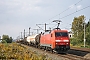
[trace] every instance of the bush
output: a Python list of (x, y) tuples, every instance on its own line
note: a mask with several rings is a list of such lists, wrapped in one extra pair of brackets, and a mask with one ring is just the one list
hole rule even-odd
[(76, 38), (72, 38), (71, 37), (70, 42), (73, 46), (77, 45), (78, 42)]
[(7, 43), (6, 40), (2, 40), (1, 43)]
[(10, 44), (6, 43), (9, 45), (4, 44), (0, 44), (0, 50), (1, 48), (0, 53), (0, 60), (52, 60), (45, 57), (47, 56), (44, 54), (39, 54), (34, 51), (33, 51), (29, 49), (24, 46), (23, 46), (20, 44), (12, 43)]
[(77, 38), (70, 38), (70, 43), (74, 46), (78, 45), (82, 45), (83, 44), (82, 40), (81, 40)]

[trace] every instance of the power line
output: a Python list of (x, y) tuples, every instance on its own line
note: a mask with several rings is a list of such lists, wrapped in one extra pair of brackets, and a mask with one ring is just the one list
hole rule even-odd
[(38, 26), (41, 30), (46, 31), (43, 29), (39, 26), (38, 25), (37, 23), (36, 26)]
[(32, 29), (37, 31), (37, 34), (40, 32), (38, 31), (42, 29)]
[[(48, 20), (50, 20), (55, 17), (62, 14), (63, 13), (73, 7), (71, 6), (69, 7), (57, 15), (55, 16), (50, 19)], [(61, 19), (70, 15), (74, 14), (75, 12), (72, 13), (67, 15), (61, 18), (59, 19)], [(77, 3), (73, 4), (76, 5), (82, 1), (83, 0), (78, 1)], [(38, 26), (39, 28), (43, 30), (42, 28)], [(51, 24), (53, 22), (48, 23)], [(76, 12), (78, 12), (77, 10)], [(36, 25), (37, 25), (37, 24), (36, 23)]]
[[(59, 15), (60, 15), (71, 8), (73, 7), (71, 6), (69, 7), (57, 15), (49, 19), (50, 20)], [(83, 0), (78, 1), (77, 3), (73, 4), (76, 5), (82, 1)]]
[(85, 7), (81, 9), (69, 14), (59, 19), (62, 19), (71, 15), (83, 10), (90, 7), (90, 6), (86, 6), (88, 7)]
[[(49, 19), (50, 20), (59, 15), (60, 15), (71, 8), (73, 7), (71, 6), (69, 7), (57, 15)], [(76, 5), (82, 1), (83, 0), (78, 1), (77, 3), (73, 4)], [(53, 22), (48, 23), (51, 24)], [(41, 28), (40, 26), (39, 28)], [(43, 30), (43, 29), (42, 28), (42, 30)]]
[[(46, 24), (36, 24), (36, 26), (38, 26), (38, 27), (46, 32), (46, 25), (49, 25), (45, 23)], [(43, 29), (39, 26), (38, 25), (45, 25), (45, 30)]]
[(74, 5), (76, 5), (82, 1), (83, 0), (81, 0)]
[[(60, 15), (71, 8), (72, 8), (72, 6), (76, 5), (82, 1), (83, 0), (81, 0), (79, 1), (66, 9), (57, 15), (49, 19), (50, 20), (58, 16), (59, 15)], [(48, 23), (51, 24), (53, 22)], [(60, 19), (60, 18), (59, 17), (59, 19)]]
[[(87, 6), (83, 8), (74, 12), (67, 15), (59, 19), (67, 18), (65, 17), (67, 17), (78, 12), (90, 7), (90, 6)], [(49, 22), (49, 24), (50, 24), (50, 23)]]
[(67, 17), (78, 12), (90, 7), (90, 6), (87, 6), (83, 8), (74, 12), (67, 15), (59, 19), (67, 18), (65, 17)]
[(50, 28), (53, 28), (58, 25), (56, 24), (52, 27)]

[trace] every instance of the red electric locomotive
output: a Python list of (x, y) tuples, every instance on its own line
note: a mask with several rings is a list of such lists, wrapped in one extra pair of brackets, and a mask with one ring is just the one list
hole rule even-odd
[(62, 30), (59, 28), (55, 28), (54, 30), (47, 32), (46, 32), (42, 34), (41, 33), (40, 42), (40, 46), (45, 48), (46, 50), (51, 49), (56, 52), (60, 53), (61, 52), (65, 52), (70, 49), (70, 40), (68, 35), (68, 31), (66, 30)]

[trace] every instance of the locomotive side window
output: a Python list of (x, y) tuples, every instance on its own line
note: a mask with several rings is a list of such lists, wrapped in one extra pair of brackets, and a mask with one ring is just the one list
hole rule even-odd
[(66, 32), (55, 32), (55, 37), (62, 36), (68, 36), (68, 33)]
[(51, 36), (52, 38), (52, 33)]

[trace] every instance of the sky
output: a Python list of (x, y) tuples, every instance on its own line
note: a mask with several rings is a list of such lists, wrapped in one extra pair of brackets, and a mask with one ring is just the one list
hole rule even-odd
[[(56, 27), (57, 25), (57, 23), (51, 21), (58, 20), (62, 21), (60, 22), (60, 26), (58, 26), (62, 29), (65, 29), (70, 30), (72, 22), (73, 22), (74, 17), (78, 17), (79, 16), (84, 15), (86, 20), (85, 21), (85, 22), (89, 21), (90, 17), (90, 12), (89, 14), (90, 8), (90, 4), (89, 2), (90, 0), (0, 0), (0, 36), (4, 35), (8, 35), (14, 38), (14, 39), (21, 36), (21, 32), (24, 32), (24, 28), (27, 36), (29, 28), (30, 27), (31, 27), (30, 31), (34, 33), (38, 32), (34, 29), (41, 29), (38, 27), (42, 27), (40, 28), (44, 29), (44, 25), (45, 23), (49, 25), (46, 25), (48, 30), (50, 28), (52, 29)], [(36, 25), (36, 24), (42, 24), (37, 26)], [(43, 31), (44, 30), (39, 30), (39, 32)], [(75, 12), (77, 13), (74, 13)], [(73, 13), (75, 14), (72, 14)]]

